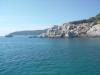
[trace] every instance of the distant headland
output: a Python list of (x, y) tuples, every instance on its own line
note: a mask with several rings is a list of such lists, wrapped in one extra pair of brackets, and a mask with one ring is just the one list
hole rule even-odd
[(93, 38), (98, 37), (100, 37), (100, 13), (98, 14), (94, 17), (91, 17), (88, 19), (81, 20), (69, 22), (68, 23), (64, 23), (64, 24), (60, 26), (58, 25), (54, 25), (53, 27), (43, 30), (39, 30), (25, 31), (20, 31), (11, 33), (5, 36), (6, 37), (10, 37), (22, 35), (26, 36), (30, 36), (30, 38), (33, 37), (41, 37), (46, 38), (44, 37), (53, 38), (68, 38), (66, 37), (71, 38), (75, 38), (75, 37), (79, 38), (90, 37), (95, 37)]

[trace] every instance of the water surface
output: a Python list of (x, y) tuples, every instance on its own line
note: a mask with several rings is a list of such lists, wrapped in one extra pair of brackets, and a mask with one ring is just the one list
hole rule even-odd
[(40, 38), (28, 38), (18, 37), (14, 38), (15, 37), (11, 38), (0, 38), (0, 75), (100, 75), (100, 39), (58, 39)]

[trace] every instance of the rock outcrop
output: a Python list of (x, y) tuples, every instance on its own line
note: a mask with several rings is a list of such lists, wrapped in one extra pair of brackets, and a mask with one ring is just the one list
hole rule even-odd
[(84, 23), (75, 25), (75, 24), (66, 23), (66, 24), (61, 25), (63, 26), (58, 26), (56, 25), (51, 28), (48, 29), (46, 35), (46, 36), (51, 38), (60, 37), (62, 38), (67, 37), (80, 37), (84, 35), (85, 36), (87, 32), (90, 28), (90, 25), (93, 23)]
[(98, 25), (95, 25), (92, 27), (90, 29), (87, 33), (88, 37), (100, 37), (100, 24), (96, 24)]
[(63, 38), (68, 37), (72, 38), (77, 37), (95, 37), (100, 36), (100, 14), (99, 14), (97, 15), (95, 16), (97, 17), (92, 17), (88, 19), (76, 21), (74, 21), (67, 23), (62, 24), (64, 25), (58, 26), (60, 25), (55, 25), (51, 28), (49, 28), (45, 34), (44, 36), (43, 34), (43, 37), (58, 38)]

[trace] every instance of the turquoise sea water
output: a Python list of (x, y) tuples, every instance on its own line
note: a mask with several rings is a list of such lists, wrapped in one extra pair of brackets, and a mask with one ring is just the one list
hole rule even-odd
[(18, 37), (14, 38), (0, 38), (0, 75), (100, 75), (100, 39), (58, 39), (40, 38), (21, 38)]

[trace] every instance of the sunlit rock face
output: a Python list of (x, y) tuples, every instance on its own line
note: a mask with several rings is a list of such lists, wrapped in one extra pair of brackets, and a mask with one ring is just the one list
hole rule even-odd
[(96, 24), (98, 25), (95, 25), (92, 27), (90, 29), (87, 33), (88, 36), (91, 37), (100, 37), (100, 24)]
[(61, 36), (62, 28), (60, 26), (56, 25), (52, 26), (54, 27), (48, 29), (47, 32), (47, 36), (52, 38), (55, 37), (60, 37)]
[(82, 23), (80, 24), (72, 24), (68, 25), (67, 32), (68, 30), (67, 35), (68, 33), (68, 37), (86, 37), (87, 33), (87, 32), (90, 28), (91, 23)]
[[(66, 37), (74, 38), (74, 37), (87, 37), (87, 36), (90, 36), (90, 34), (94, 34), (90, 32), (93, 32), (92, 30), (93, 30), (93, 29), (95, 26), (93, 26), (93, 23), (70, 24), (70, 23), (63, 24), (62, 26), (55, 25), (47, 30), (47, 32), (45, 34), (42, 34), (43, 37), (47, 36), (46, 37), (50, 37), (50, 38), (65, 38)], [(96, 27), (97, 29), (99, 29)], [(90, 27), (93, 27), (93, 28)], [(89, 33), (87, 34), (87, 33)], [(94, 33), (95, 34), (95, 33)]]
[(74, 25), (69, 24), (60, 26), (56, 26), (49, 29), (48, 28), (47, 35), (47, 36), (52, 38), (57, 37), (68, 37), (72, 38), (77, 37), (98, 37), (96, 36), (100, 37), (100, 24), (94, 25), (91, 27), (92, 23), (87, 24), (89, 23), (84, 23), (82, 24), (76, 25), (72, 24)]
[(100, 35), (100, 14), (97, 15), (97, 16), (89, 18), (89, 19), (80, 20), (76, 21), (68, 22), (69, 23), (64, 23), (64, 24), (60, 26), (58, 25), (54, 25), (53, 27), (49, 28), (45, 34), (41, 34), (44, 36), (46, 36), (52, 38), (57, 38), (55, 37), (59, 38), (57, 37), (63, 38), (68, 37), (72, 38), (77, 37), (99, 37)]
[(92, 23), (88, 23), (74, 24), (66, 23), (61, 26), (55, 25), (51, 28), (48, 29), (46, 35), (51, 38), (58, 37), (64, 38), (65, 37), (86, 37), (87, 33), (87, 32), (91, 27)]
[(54, 25), (56, 26), (52, 26), (54, 27), (48, 29), (47, 32), (47, 36), (51, 38), (56, 37), (68, 37), (67, 32), (68, 32), (67, 28), (68, 27), (64, 25), (60, 26)]

